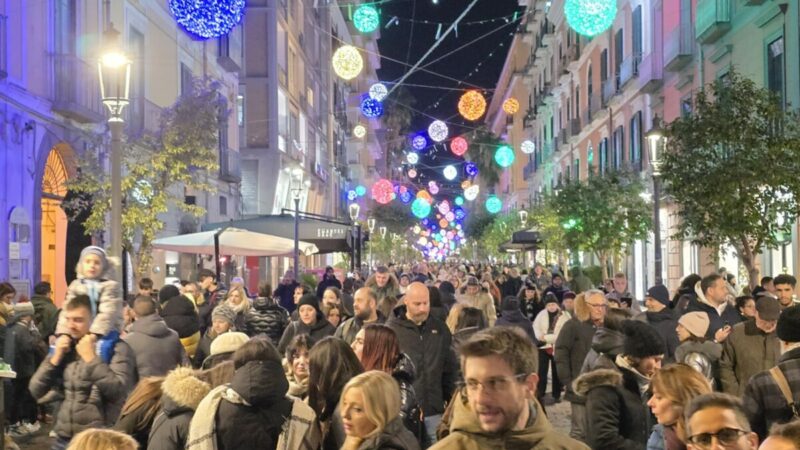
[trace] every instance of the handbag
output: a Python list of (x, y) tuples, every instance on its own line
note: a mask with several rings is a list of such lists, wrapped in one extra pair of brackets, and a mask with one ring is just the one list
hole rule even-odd
[(800, 411), (798, 410), (798, 406), (794, 400), (792, 392), (789, 386), (788, 381), (779, 366), (775, 366), (768, 371), (778, 386), (792, 412), (793, 416), (792, 420), (800, 419)]

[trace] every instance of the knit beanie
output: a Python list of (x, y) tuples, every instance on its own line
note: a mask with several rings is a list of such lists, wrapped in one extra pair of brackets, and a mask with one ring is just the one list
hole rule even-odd
[(625, 320), (622, 325), (622, 330), (624, 334), (623, 354), (627, 356), (638, 358), (642, 358), (659, 355), (664, 355), (666, 346), (663, 339), (656, 329), (647, 323), (636, 320)]
[(670, 303), (669, 294), (667, 287), (663, 285), (656, 285), (649, 288), (647, 292), (647, 297), (651, 298), (668, 307)]
[(13, 306), (14, 317), (33, 316), (35, 311), (33, 304), (29, 302), (22, 303), (18, 303)]
[(212, 313), (212, 321), (217, 319), (226, 321), (232, 326), (234, 325), (237, 313), (229, 306), (225, 304), (221, 304), (215, 308)]
[(213, 340), (210, 346), (210, 356), (234, 352), (247, 342), (250, 338), (245, 333), (239, 332), (228, 332), (220, 335)]
[(576, 297), (576, 293), (570, 290), (565, 290), (562, 295), (562, 299), (575, 299)]
[(683, 315), (678, 319), (678, 323), (688, 330), (690, 333), (696, 337), (704, 337), (708, 331), (710, 323), (707, 313), (698, 311), (690, 312)]
[(104, 272), (108, 269), (109, 263), (105, 250), (100, 247), (96, 246), (86, 246), (81, 252), (79, 261), (83, 261), (84, 257), (91, 254), (98, 256), (101, 262), (102, 266), (102, 272)]
[(297, 305), (297, 309), (304, 305), (308, 305), (313, 307), (317, 312), (320, 312), (319, 302), (315, 294), (309, 293), (303, 295), (299, 301)]
[(776, 333), (780, 340), (791, 343), (800, 342), (800, 306), (792, 306), (783, 310), (777, 322)]
[(162, 305), (166, 302), (172, 298), (180, 295), (180, 290), (175, 286), (171, 284), (166, 284), (168, 285), (163, 286), (159, 291), (158, 297), (159, 301)]
[(513, 296), (507, 296), (502, 300), (501, 307), (501, 311), (512, 311), (520, 309), (520, 303), (518, 298)]
[(554, 303), (558, 304), (559, 302), (557, 297), (554, 293), (550, 292), (548, 292), (545, 296), (544, 301), (544, 305), (546, 305), (550, 303)]

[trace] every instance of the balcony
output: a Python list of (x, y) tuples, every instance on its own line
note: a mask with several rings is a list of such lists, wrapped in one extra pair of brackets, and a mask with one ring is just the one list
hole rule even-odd
[(220, 149), (219, 158), (220, 156), (219, 167), (219, 178), (220, 180), (232, 183), (237, 183), (241, 182), (240, 152), (229, 149)]
[(574, 118), (570, 120), (569, 125), (570, 137), (575, 137), (579, 135), (581, 133), (582, 127), (581, 119), (579, 118)]
[(646, 93), (653, 93), (660, 89), (663, 84), (663, 58), (661, 49), (657, 49), (652, 52), (644, 56), (639, 66), (639, 84), (640, 90)]
[(714, 42), (727, 32), (731, 27), (731, 0), (699, 0), (697, 3), (697, 12), (695, 30), (698, 42), (702, 44), (710, 44)]
[(535, 169), (536, 169), (534, 161), (530, 161), (524, 166), (523, 171), (523, 179), (525, 180), (529, 180), (535, 173)]
[[(238, 73), (241, 68), (239, 62), (232, 56), (236, 54), (230, 50), (232, 49), (231, 35), (226, 35), (219, 38), (218, 43), (218, 52), (217, 61), (220, 66), (227, 71), (233, 73)], [(235, 46), (232, 50), (236, 50)]]
[(587, 124), (591, 122), (591, 119), (594, 119), (603, 108), (603, 103), (601, 93), (592, 93), (588, 100), (588, 108), (586, 112), (588, 115), (589, 120), (586, 121)]
[(617, 94), (617, 76), (611, 76), (611, 77), (602, 82), (602, 101), (603, 105), (608, 105), (612, 97)]
[(632, 54), (623, 60), (622, 64), (620, 68), (620, 89), (624, 88), (625, 85), (635, 77), (639, 76), (639, 67), (641, 60), (641, 54)]
[(96, 66), (92, 66), (74, 55), (54, 55), (54, 95), (52, 107), (53, 112), (57, 113), (81, 123), (95, 123), (103, 121), (105, 116), (100, 96), (99, 79)]
[(679, 71), (692, 61), (694, 50), (694, 30), (691, 23), (682, 23), (671, 31), (667, 37), (664, 46), (664, 69), (670, 71), (675, 72)]

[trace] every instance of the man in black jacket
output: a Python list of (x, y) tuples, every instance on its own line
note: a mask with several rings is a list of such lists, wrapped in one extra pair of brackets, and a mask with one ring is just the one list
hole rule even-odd
[(405, 305), (397, 307), (387, 324), (397, 334), (401, 351), (409, 356), (417, 369), (417, 377), (414, 382), (414, 388), (420, 401), (424, 416), (426, 431), (432, 443), (436, 441), (436, 430), (442, 418), (445, 404), (452, 396), (459, 376), (459, 367), (457, 359), (451, 347), (452, 335), (444, 322), (430, 315), (430, 300), (428, 288), (420, 282), (410, 284), (404, 298)]
[(708, 315), (710, 324), (705, 337), (721, 344), (731, 332), (733, 326), (741, 321), (741, 317), (735, 307), (727, 302), (728, 291), (727, 282), (723, 277), (716, 273), (712, 273), (701, 280), (695, 287), (696, 297), (690, 300), (685, 311), (686, 313), (695, 311), (704, 312)]
[(665, 363), (674, 362), (674, 353), (679, 344), (678, 338), (676, 330), (677, 322), (674, 311), (668, 308), (670, 302), (668, 289), (663, 285), (657, 285), (649, 288), (645, 298), (645, 306), (648, 310), (636, 316), (636, 319), (648, 323), (657, 330), (661, 337), (666, 343), (666, 352), (664, 356)]
[(368, 287), (358, 289), (355, 293), (353, 305), (355, 316), (344, 321), (337, 329), (334, 336), (343, 339), (349, 346), (355, 340), (356, 336), (363, 326), (368, 323), (383, 323), (387, 320), (377, 307), (378, 298), (375, 291)]
[(322, 279), (317, 286), (316, 295), (317, 299), (321, 300), (325, 291), (329, 287), (335, 287), (341, 290), (342, 284), (336, 277), (333, 267), (327, 266), (324, 274)]

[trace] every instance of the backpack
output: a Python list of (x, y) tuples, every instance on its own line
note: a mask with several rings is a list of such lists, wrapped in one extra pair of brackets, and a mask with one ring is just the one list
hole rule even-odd
[(794, 399), (793, 394), (789, 386), (788, 381), (779, 366), (775, 366), (768, 371), (778, 386), (792, 412), (792, 420), (800, 419), (800, 409)]

